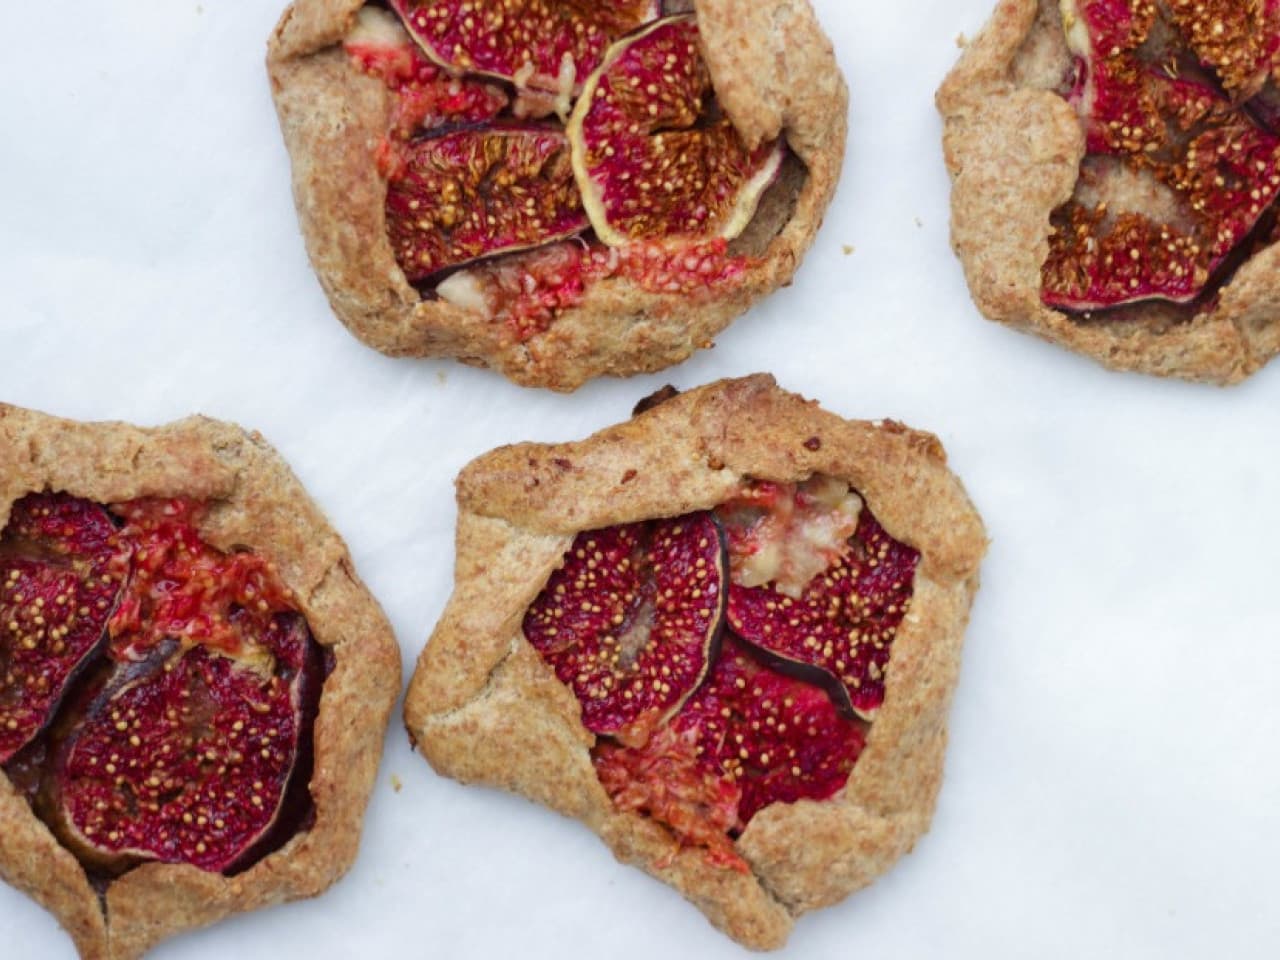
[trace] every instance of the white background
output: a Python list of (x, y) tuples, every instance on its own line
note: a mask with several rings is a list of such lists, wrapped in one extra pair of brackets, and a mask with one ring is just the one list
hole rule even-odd
[[(468, 459), (502, 442), (577, 438), (626, 416), (635, 400), (668, 381), (683, 386), (762, 369), (847, 417), (894, 417), (939, 434), (987, 523), (992, 543), (967, 642), (941, 801), (932, 832), (885, 879), (841, 905), (801, 920), (784, 957), (1276, 957), (1280, 932), (1274, 889), (1280, 854), (1280, 650), (1274, 593), (1280, 568), (1277, 434), (1280, 364), (1230, 391), (1122, 375), (984, 321), (973, 309), (947, 240), (948, 189), (931, 95), (957, 55), (956, 35), (978, 31), (992, 0), (815, 0), (853, 90), (849, 157), (839, 195), (795, 285), (755, 308), (694, 361), (655, 377), (594, 383), (571, 397), (526, 390), (451, 362), (388, 360), (358, 344), (331, 315), (304, 256), (262, 57), (282, 0), (106, 0), (93, 4), (6, 3), (0, 87), (0, 399), (77, 418), (158, 423), (197, 411), (258, 427), (279, 448), (349, 542), (360, 572), (392, 618), (409, 671), (450, 591), (454, 513), (451, 480)], [(588, 830), (517, 798), (440, 779), (410, 751), (396, 712), (356, 867), (324, 898), (236, 919), (164, 945), (155, 958), (491, 957), (732, 958), (743, 954), (667, 887), (617, 863)], [(49, 915), (0, 885), (2, 956), (72, 958), (72, 946)]]

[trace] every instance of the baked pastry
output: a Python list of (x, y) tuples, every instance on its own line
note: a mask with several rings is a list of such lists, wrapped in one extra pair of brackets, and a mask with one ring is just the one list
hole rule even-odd
[(731, 937), (752, 948), (778, 948), (800, 914), (835, 902), (870, 882), (908, 851), (929, 824), (941, 778), (946, 723), (964, 630), (986, 543), (983, 527), (935, 438), (894, 423), (844, 421), (757, 375), (677, 394), (669, 388), (629, 421), (574, 444), (509, 446), (475, 460), (459, 476), (456, 589), (417, 666), (404, 707), (409, 734), (430, 765), (446, 776), (514, 791), (587, 824), (621, 859), (674, 886)]
[(952, 237), (978, 308), (988, 317), (1083, 353), (1112, 368), (1221, 383), (1239, 382), (1280, 352), (1280, 247), (1276, 243), (1276, 201), (1280, 183), (1280, 6), (1234, 0), (1000, 0), (993, 17), (940, 88), (936, 102), (945, 120), (945, 154), (952, 177)]
[(710, 341), (755, 300), (789, 281), (815, 235), (843, 162), (848, 92), (807, 0), (706, 0), (666, 3), (655, 0), (477, 2), (453, 0), (393, 0), (385, 7), (349, 0), (297, 0), (283, 16), (269, 43), (268, 65), (275, 101), (293, 166), (294, 194), (309, 254), (337, 316), (366, 344), (394, 356), (447, 356), (496, 369), (518, 383), (569, 391), (598, 375), (627, 376), (676, 364)]
[(169, 937), (236, 913), (321, 893), (353, 862), (391, 708), (400, 688), (399, 650), (380, 608), (355, 575), (348, 551), (278, 455), (260, 437), (229, 424), (197, 417), (152, 430), (114, 423), (79, 424), (0, 403), (0, 878), (26, 892), (57, 916), (86, 960), (127, 960)]

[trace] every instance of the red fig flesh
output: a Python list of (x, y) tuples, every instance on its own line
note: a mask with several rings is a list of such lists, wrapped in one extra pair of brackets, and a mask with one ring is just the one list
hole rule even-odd
[(614, 40), (660, 15), (661, 4), (655, 0), (392, 0), (391, 4), (412, 35), (433, 60), (454, 72), (483, 74), (509, 80), (517, 85), (560, 94), (567, 98), (578, 89), (582, 79), (596, 68), (606, 47)]
[(568, 124), (575, 173), (597, 237), (614, 247), (637, 239), (673, 236), (733, 238), (743, 231), (754, 215), (760, 198), (778, 174), (785, 150), (780, 140), (750, 151), (727, 118), (712, 113), (712, 81), (700, 51), (697, 22), (691, 15), (665, 18), (615, 44), (585, 85)]
[[(249, 865), (300, 829), (310, 804), (305, 784), (311, 765), (311, 732), (323, 679), (322, 658), (289, 592), (268, 560), (246, 551), (225, 553), (203, 541), (195, 525), (204, 507), (186, 500), (139, 500), (111, 508), (125, 523), (118, 531), (106, 509), (74, 498), (31, 496), (17, 504), (0, 546), (2, 581), (34, 609), (59, 611), (45, 616), (48, 638), (84, 649), (64, 673), (41, 725), (45, 729), (20, 754), (4, 756), (7, 771), (62, 842), (90, 869), (110, 877), (146, 860), (191, 864), (204, 870), (228, 872)], [(68, 694), (72, 673), (87, 677)]]
[(1226, 92), (1238, 102), (1256, 94), (1280, 63), (1280, 0), (1254, 0), (1242, 3), (1237, 0), (1167, 0), (1173, 21), (1202, 65), (1212, 71)]
[(762, 650), (781, 670), (796, 669), (807, 679), (823, 683), (826, 675), (840, 681), (833, 688), (847, 706), (863, 718), (872, 718), (884, 699), (884, 680), (895, 635), (907, 611), (912, 596), (919, 552), (890, 537), (867, 508), (861, 510), (848, 553), (835, 558), (827, 569), (811, 579), (797, 599), (780, 592), (775, 584), (757, 588), (730, 583), (728, 617), (731, 628), (748, 643)]
[(583, 723), (590, 731), (642, 742), (655, 726), (675, 712), (704, 678), (717, 651), (725, 604), (726, 555), (721, 531), (710, 513), (698, 513), (674, 520), (657, 520), (580, 533), (559, 569), (526, 614), (523, 634), (581, 701)]
[(356, 25), (344, 40), (344, 48), (358, 69), (381, 80), (396, 95), (390, 131), (393, 141), (405, 141), (423, 130), (450, 124), (477, 123), (493, 119), (509, 105), (509, 96), (495, 84), (452, 76), (427, 58), (415, 44), (393, 15), (376, 7), (363, 7), (358, 13)]
[[(1256, 125), (1252, 117), (1206, 83), (1178, 76), (1177, 57), (1158, 44), (1164, 63), (1148, 62), (1146, 46), (1161, 11), (1149, 0), (1063, 0), (1067, 42), (1081, 59), (1082, 81), (1072, 95), (1085, 124), (1089, 153), (1119, 158), (1131, 170), (1159, 182), (1176, 196), (1178, 212), (1160, 221), (1142, 211), (1117, 209), (1105, 202), (1085, 205), (1077, 196), (1055, 212), (1042, 296), (1047, 305), (1069, 310), (1100, 309), (1153, 299), (1185, 303), (1201, 298), (1231, 254), (1247, 240), (1280, 193), (1280, 139)], [(1257, 51), (1241, 49), (1239, 31), (1220, 22), (1220, 31), (1202, 16), (1216, 4), (1174, 4), (1172, 25), (1165, 25), (1173, 43), (1190, 44), (1211, 67), (1217, 66), (1227, 89), (1253, 90), (1259, 82), (1226, 69), (1235, 63), (1253, 78)]]
[(741, 831), (760, 810), (772, 804), (828, 799), (844, 786), (865, 744), (864, 726), (842, 715), (822, 689), (776, 672), (757, 660), (744, 645), (729, 638), (711, 675), (668, 726), (658, 731), (646, 745), (635, 749), (602, 741), (593, 754), (599, 778), (619, 809), (643, 813), (668, 826), (684, 845), (706, 847), (715, 863), (745, 869), (733, 851), (732, 836)]
[(15, 503), (0, 541), (0, 763), (5, 763), (45, 728), (60, 704), (68, 685), (99, 649), (119, 596), (128, 556), (107, 513), (94, 504), (64, 495), (32, 494)]
[(52, 773), (64, 841), (85, 860), (113, 872), (139, 860), (185, 863), (216, 873), (234, 868), (271, 829), (280, 813), (304, 733), (304, 699), (315, 668), (308, 669), (311, 641), (300, 616), (278, 615), (248, 661), (199, 645), (157, 647), (141, 671), (135, 663), (122, 663), (61, 746)]
[(421, 281), (444, 269), (499, 254), (535, 247), (580, 233), (589, 226), (575, 185), (564, 135), (548, 128), (525, 126), (504, 126), (463, 130), (413, 141), (405, 147), (403, 172), (389, 182), (386, 206), (389, 235), (398, 262), (411, 282)]

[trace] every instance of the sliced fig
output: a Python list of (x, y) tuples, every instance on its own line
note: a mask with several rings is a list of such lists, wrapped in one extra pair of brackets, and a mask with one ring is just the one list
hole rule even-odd
[(779, 591), (775, 584), (752, 588), (730, 583), (728, 617), (731, 628), (748, 643), (763, 652), (775, 666), (815, 683), (827, 684), (842, 706), (867, 719), (873, 718), (884, 698), (884, 680), (895, 635), (912, 598), (919, 552), (891, 537), (865, 506), (860, 512), (856, 531), (846, 555), (836, 557), (825, 571), (813, 578), (796, 600)]
[(495, 255), (526, 249), (574, 236), (588, 227), (571, 168), (564, 134), (544, 127), (511, 125), (457, 131), (416, 140), (405, 146), (403, 170), (389, 181), (386, 208), (390, 240), (398, 262), (411, 282), (419, 282), (443, 270)]
[(582, 79), (595, 69), (609, 43), (661, 15), (661, 3), (656, 0), (391, 0), (391, 4), (422, 49), (437, 63), (458, 73), (476, 73), (501, 78), (517, 85), (558, 94), (565, 100), (578, 91)]
[(617, 736), (629, 742), (644, 742), (653, 728), (677, 711), (706, 675), (717, 652), (724, 619), (727, 564), (723, 535), (711, 513), (703, 512), (682, 517), (624, 525), (579, 534), (560, 568), (526, 614), (523, 634), (581, 701), (583, 725), (596, 734)]
[(364, 7), (358, 12), (356, 25), (344, 40), (344, 48), (355, 66), (364, 73), (379, 78), (396, 95), (390, 124), (391, 138), (378, 156), (384, 174), (390, 175), (402, 166), (401, 144), (420, 132), (449, 124), (457, 125), (490, 121), (511, 103), (508, 94), (495, 84), (451, 76), (422, 53), (391, 13), (375, 7)]
[(615, 43), (585, 85), (568, 123), (574, 169), (588, 214), (600, 240), (614, 247), (639, 239), (674, 236), (733, 238), (742, 232), (753, 218), (760, 198), (779, 173), (785, 149), (781, 139), (749, 151), (728, 118), (716, 113), (710, 75), (700, 51), (698, 25), (692, 16), (668, 17)]
[(1238, 0), (1167, 0), (1172, 20), (1202, 65), (1212, 71), (1225, 91), (1234, 99), (1243, 100), (1256, 95), (1280, 63), (1280, 0), (1253, 0), (1243, 3)]
[(106, 623), (116, 609), (128, 557), (109, 515), (94, 503), (61, 494), (32, 494), (14, 503), (8, 524), (0, 537), (0, 763), (6, 763), (47, 726), (62, 701), (68, 686), (103, 645)]
[(60, 743), (49, 778), (55, 827), (62, 841), (85, 863), (112, 875), (146, 860), (188, 864), (214, 873), (232, 870), (256, 850), (282, 814), (290, 781), (309, 732), (307, 700), (317, 695), (318, 659), (303, 619), (295, 614), (274, 615), (266, 634), (235, 656), (201, 645), (184, 645), (173, 639), (151, 649), (146, 661), (121, 661), (81, 713), (69, 720), (70, 734)]
[(705, 847), (716, 863), (746, 869), (733, 852), (732, 839), (759, 811), (773, 804), (828, 799), (844, 786), (865, 744), (865, 727), (841, 714), (822, 689), (768, 668), (731, 634), (711, 675), (668, 726), (657, 732), (644, 747), (630, 748), (602, 740), (593, 753), (598, 776), (619, 809), (643, 813), (668, 826), (685, 845)]
[[(1157, 21), (1157, 6), (1137, 0), (1062, 0), (1068, 44), (1080, 58), (1081, 81), (1071, 95), (1085, 125), (1089, 153), (1119, 158), (1131, 169), (1171, 189), (1178, 200), (1176, 213), (1163, 219), (1110, 202), (1084, 203), (1078, 195), (1054, 213), (1042, 297), (1049, 306), (1087, 312), (1155, 298), (1184, 304), (1199, 299), (1236, 248), (1250, 236), (1280, 193), (1280, 138), (1259, 127), (1250, 115), (1203, 81), (1178, 76), (1176, 55), (1168, 53), (1170, 43), (1186, 42), (1176, 28), (1186, 25), (1175, 17), (1174, 29), (1156, 45), (1164, 62), (1150, 63), (1145, 46)], [(1183, 13), (1197, 24), (1199, 15), (1188, 6)], [(1226, 63), (1220, 50), (1218, 67)]]

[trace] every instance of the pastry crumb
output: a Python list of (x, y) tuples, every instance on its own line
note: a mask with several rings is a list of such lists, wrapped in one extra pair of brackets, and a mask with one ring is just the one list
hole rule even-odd
[(969, 42), (965, 32), (960, 32), (955, 39), (956, 48), (962, 49), (966, 48)]
[(441, 385), (446, 385), (448, 381), (448, 377), (446, 371), (442, 370), (438, 370), (436, 376), (437, 382)]
[(914, 216), (914, 222), (917, 228), (923, 228), (924, 224), (923, 220), (918, 216)]
[(842, 247), (843, 254), (846, 256), (852, 255), (855, 251), (855, 246), (851, 244), (843, 244)]
[(399, 776), (393, 773), (390, 778), (392, 787), (395, 793), (400, 793), (403, 787), (403, 783)]

